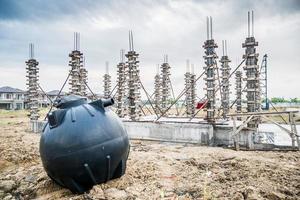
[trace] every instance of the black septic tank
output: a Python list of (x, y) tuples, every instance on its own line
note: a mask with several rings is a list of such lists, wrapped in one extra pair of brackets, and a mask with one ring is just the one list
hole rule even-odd
[(99, 100), (87, 103), (86, 99), (79, 96), (71, 95), (62, 98), (58, 100), (56, 106), (58, 109), (48, 114), (48, 122), (45, 127), (40, 140), (40, 153), (43, 165), (49, 177), (58, 184), (69, 189), (74, 193), (82, 193), (92, 188), (93, 185), (105, 182), (109, 180), (121, 177), (125, 172), (127, 159), (129, 152), (129, 140), (125, 129), (121, 121), (115, 113), (106, 107), (114, 103), (113, 99)]

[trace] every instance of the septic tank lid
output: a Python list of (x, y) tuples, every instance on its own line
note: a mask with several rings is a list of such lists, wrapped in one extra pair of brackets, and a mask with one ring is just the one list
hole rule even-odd
[(78, 106), (86, 103), (87, 101), (88, 100), (84, 97), (76, 95), (70, 95), (66, 96), (60, 97), (53, 103), (55, 103), (55, 107), (60, 108), (62, 109), (67, 108)]

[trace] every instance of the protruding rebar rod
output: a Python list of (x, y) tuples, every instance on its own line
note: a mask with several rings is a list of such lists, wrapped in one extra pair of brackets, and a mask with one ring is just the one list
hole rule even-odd
[(131, 33), (129, 29), (129, 51), (132, 51), (131, 42)]
[(187, 59), (186, 62), (186, 72), (190, 72), (190, 66), (189, 59)]
[(222, 54), (224, 57), (224, 40), (222, 40)]
[(227, 40), (225, 40), (225, 55), (228, 56), (227, 49)]
[(75, 43), (76, 36), (74, 31), (73, 36), (73, 50), (76, 50), (76, 44), (75, 46), (76, 41)]
[(207, 30), (207, 40), (209, 40), (209, 18), (207, 16), (206, 20)]
[(131, 43), (132, 51), (134, 51), (134, 47), (133, 36), (132, 29), (131, 32)]
[(109, 74), (109, 62), (107, 60), (105, 64), (106, 66), (106, 74)]
[(248, 10), (248, 37), (250, 37), (250, 12)]
[(191, 64), (191, 73), (194, 74), (194, 64)]
[(78, 52), (80, 49), (80, 33), (78, 33), (78, 41), (77, 46), (78, 44), (77, 48)]
[(254, 11), (252, 9), (252, 37), (254, 37)]
[(210, 15), (210, 39), (214, 38), (213, 37), (212, 31), (213, 33), (212, 27), (213, 29), (212, 24), (212, 17)]
[(35, 44), (31, 43), (29, 45), (29, 58), (32, 59), (34, 58), (34, 45)]

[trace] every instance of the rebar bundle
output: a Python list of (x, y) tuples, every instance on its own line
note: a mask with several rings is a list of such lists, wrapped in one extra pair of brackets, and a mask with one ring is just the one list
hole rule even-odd
[(170, 87), (171, 89), (170, 80), (170, 74), (171, 76), (170, 70), (170, 66), (168, 62), (168, 57), (166, 54), (164, 57), (164, 61), (162, 65), (161, 66), (161, 95), (162, 93), (161, 100), (161, 108), (162, 112), (166, 110), (167, 109), (170, 98)]
[(190, 68), (189, 62), (187, 59), (187, 69), (185, 75), (185, 99), (186, 113), (188, 117), (192, 117), (195, 113), (195, 99), (196, 95), (195, 90), (195, 76), (193, 68), (193, 64), (191, 67), (191, 71)]
[(127, 94), (128, 100), (128, 113), (131, 120), (134, 121), (138, 120), (141, 114), (141, 109), (140, 104), (141, 100), (140, 87), (139, 67), (138, 62), (139, 64), (138, 58), (139, 54), (138, 54), (134, 51), (133, 44), (133, 38), (132, 31), (130, 31), (129, 34), (129, 52), (125, 55), (127, 58), (127, 62), (126, 62), (128, 70), (128, 96)]
[(80, 37), (79, 33), (74, 33), (74, 50), (68, 56), (72, 59), (69, 61), (69, 65), (71, 68), (70, 73), (70, 77), (71, 77), (69, 81), (70, 89), (70, 94), (85, 96), (87, 95), (87, 86), (86, 88), (87, 80), (87, 71), (84, 66), (83, 63), (83, 55), (80, 51), (79, 49), (80, 45)]
[[(240, 71), (236, 71), (235, 74), (235, 78), (236, 88), (235, 86), (236, 92), (236, 113), (241, 113), (242, 111), (242, 72)], [(241, 117), (238, 117), (237, 120), (241, 120)]]
[(34, 46), (31, 42), (31, 44), (29, 44), (29, 60), (25, 62), (27, 66), (26, 69), (27, 73), (26, 77), (28, 78), (27, 81), (28, 88), (27, 86), (28, 92), (27, 90), (28, 106), (30, 111), (29, 116), (30, 120), (38, 120), (39, 116), (40, 116), (38, 112), (39, 111), (38, 96), (39, 96), (38, 91), (38, 83), (39, 77), (38, 72), (39, 74), (39, 68), (37, 67), (39, 63), (34, 59)]
[[(261, 108), (260, 103), (261, 105), (260, 88), (260, 80), (259, 67), (257, 63), (258, 61), (258, 53), (256, 53), (256, 48), (254, 47), (258, 46), (258, 42), (255, 41), (254, 34), (254, 28), (253, 24), (254, 20), (253, 11), (252, 12), (252, 33), (250, 36), (250, 12), (248, 12), (248, 36), (246, 39), (245, 43), (242, 44), (243, 48), (245, 48), (245, 53), (243, 56), (244, 59), (246, 59), (246, 66), (245, 64), (244, 69), (246, 72), (246, 76), (245, 80), (247, 85), (246, 93), (247, 103), (247, 112), (259, 112)], [(250, 128), (257, 128), (260, 122), (259, 118), (255, 118), (255, 119), (251, 121), (246, 125)]]
[(204, 88), (207, 92), (207, 104), (205, 109), (207, 113), (206, 120), (209, 122), (215, 122), (216, 106), (215, 107), (216, 99), (216, 79), (217, 81), (216, 74), (217, 67), (216, 62), (216, 60), (218, 57), (214, 49), (218, 47), (213, 38), (212, 37), (212, 18), (207, 18), (207, 39), (204, 44), (203, 47), (205, 50), (205, 55), (204, 57), (206, 66), (204, 68), (206, 77), (204, 79), (206, 82), (206, 88)]
[(221, 63), (221, 92), (221, 102), (223, 111), (222, 115), (223, 119), (227, 119), (227, 114), (229, 113), (230, 101), (230, 91), (229, 89), (230, 85), (229, 80), (230, 72), (231, 68), (229, 66), (229, 62), (231, 62), (228, 57), (227, 52), (227, 41), (225, 40), (226, 41), (222, 41), (223, 56), (222, 56), (220, 61)]
[(126, 110), (125, 104), (126, 102), (126, 88), (127, 74), (127, 70), (126, 65), (124, 61), (124, 51), (123, 48), (120, 52), (120, 61), (118, 65), (117, 66), (117, 96), (116, 94), (117, 115), (120, 117), (124, 117), (126, 113), (125, 114)]
[(160, 113), (161, 105), (161, 99), (162, 95), (161, 86), (161, 78), (159, 72), (159, 64), (157, 67), (157, 72), (154, 78), (155, 79), (154, 86), (154, 105), (155, 111), (156, 113)]
[(105, 98), (110, 98), (111, 94), (111, 76), (109, 74), (109, 64), (110, 63), (106, 62), (106, 72), (103, 77), (104, 89), (104, 93), (103, 91), (104, 97)]

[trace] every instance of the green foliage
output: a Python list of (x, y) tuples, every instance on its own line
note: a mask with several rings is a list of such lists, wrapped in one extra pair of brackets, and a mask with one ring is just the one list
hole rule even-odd
[(292, 103), (300, 103), (300, 99), (298, 98), (291, 98), (290, 101)]
[(298, 98), (293, 98), (289, 99), (289, 100), (282, 97), (273, 97), (272, 99), (271, 97), (271, 102), (274, 103), (300, 103), (300, 99)]

